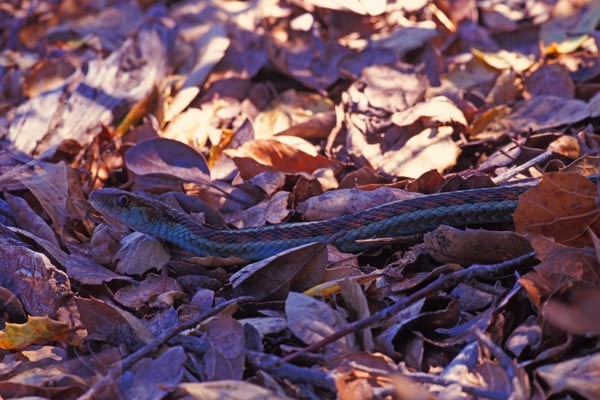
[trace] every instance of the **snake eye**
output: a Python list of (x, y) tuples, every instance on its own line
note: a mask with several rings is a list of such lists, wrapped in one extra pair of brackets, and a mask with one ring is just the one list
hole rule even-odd
[(121, 195), (117, 197), (116, 202), (118, 206), (125, 207), (129, 204), (130, 201), (129, 196), (125, 195)]

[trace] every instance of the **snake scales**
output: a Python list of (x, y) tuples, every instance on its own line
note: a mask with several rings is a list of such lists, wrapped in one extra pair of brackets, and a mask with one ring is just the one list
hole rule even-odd
[(488, 188), (443, 193), (396, 201), (330, 220), (311, 222), (289, 223), (235, 230), (216, 230), (197, 223), (184, 213), (153, 199), (115, 189), (96, 190), (90, 194), (90, 203), (109, 219), (115, 219), (132, 229), (166, 241), (201, 256), (211, 255), (224, 257), (234, 256), (249, 260), (263, 259), (290, 248), (312, 242), (330, 242), (342, 251), (357, 252), (368, 248), (369, 244), (356, 242), (366, 239), (403, 236), (423, 233), (431, 230), (442, 224), (460, 227), (475, 225), (512, 222), (512, 214), (516, 209), (519, 196), (531, 187), (530, 185)]

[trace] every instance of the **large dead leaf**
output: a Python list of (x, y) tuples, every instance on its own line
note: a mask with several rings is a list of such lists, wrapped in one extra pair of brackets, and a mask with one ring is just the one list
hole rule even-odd
[(535, 374), (548, 384), (552, 392), (556, 393), (566, 391), (572, 391), (577, 393), (585, 398), (592, 399), (600, 396), (600, 354), (596, 353), (590, 355), (574, 358), (558, 363), (541, 366), (535, 370)]
[(526, 83), (527, 89), (532, 96), (549, 95), (567, 98), (574, 98), (575, 86), (568, 70), (564, 67), (558, 64), (553, 64), (551, 65), (544, 65), (537, 69), (527, 78)]
[(326, 246), (322, 243), (312, 243), (285, 251), (261, 261), (250, 264), (231, 276), (230, 280), (235, 293), (239, 296), (252, 296), (259, 300), (267, 298), (286, 298), (288, 290), (303, 291), (321, 282), (327, 263), (327, 255)]
[(600, 309), (597, 305), (600, 300), (600, 287), (596, 285), (592, 285), (582, 282), (572, 282), (553, 294), (543, 305), (541, 311), (542, 316), (549, 322), (566, 332), (578, 335), (595, 336), (600, 335)]
[(592, 244), (587, 232), (588, 228), (597, 233), (600, 232), (600, 211), (596, 203), (597, 189), (593, 183), (581, 175), (552, 173), (545, 175), (539, 185), (522, 195), (517, 209), (513, 217), (518, 231), (522, 233), (534, 233), (552, 237), (560, 243), (579, 247)]
[(399, 126), (409, 126), (413, 124), (418, 120), (421, 120), (425, 127), (433, 127), (451, 125), (459, 125), (466, 128), (467, 122), (462, 111), (449, 99), (444, 96), (438, 96), (416, 105), (408, 109), (394, 113), (391, 118), (392, 122)]
[[(286, 301), (285, 310), (289, 329), (299, 338), (307, 344), (311, 344), (319, 341), (345, 326), (347, 323), (340, 312), (333, 310), (330, 306), (325, 303), (304, 295), (297, 293), (291, 292)], [(354, 334), (349, 334), (325, 347), (326, 356), (329, 358), (353, 352), (358, 350)]]
[(352, 214), (373, 207), (390, 202), (418, 197), (420, 193), (408, 192), (403, 190), (386, 187), (380, 187), (371, 191), (356, 189), (343, 189), (327, 192), (321, 195), (313, 197), (299, 204), (299, 208), (305, 218), (310, 221), (319, 220), (326, 220)]
[(575, 123), (589, 117), (588, 104), (580, 100), (545, 95), (543, 96), (538, 96), (530, 100), (524, 101), (517, 106), (513, 112), (507, 119), (508, 122), (515, 130), (523, 132), (530, 130), (535, 131)]
[(169, 348), (159, 355), (155, 360), (145, 359), (138, 362), (134, 375), (121, 378), (121, 387), (123, 396), (130, 399), (160, 399), (167, 395), (171, 386), (179, 384), (183, 378), (186, 356), (182, 347), (174, 346)]
[(544, 245), (535, 245), (541, 241), (533, 237), (533, 242), (537, 257), (543, 261), (535, 267), (535, 271), (528, 273), (519, 280), (526, 291), (533, 304), (540, 308), (543, 301), (547, 299), (550, 294), (568, 284), (579, 281), (594, 285), (600, 285), (600, 268), (595, 253), (589, 248), (572, 248), (558, 244)]
[(280, 171), (290, 173), (304, 172), (311, 173), (320, 168), (324, 168), (334, 166), (335, 162), (319, 155), (313, 156), (273, 139), (249, 141), (237, 149), (228, 149), (224, 152), (233, 159), (240, 171), (240, 174), (246, 179), (250, 178), (262, 172), (269, 171)]
[(98, 338), (102, 338), (111, 343), (126, 345), (131, 350), (136, 350), (145, 343), (151, 342), (153, 336), (145, 325), (132, 315), (125, 311), (107, 303), (99, 300), (92, 299), (74, 298), (81, 317), (81, 321), (89, 334), (97, 335)]
[[(318, 121), (314, 119), (325, 114), (332, 116), (333, 105), (330, 100), (322, 96), (315, 94), (300, 93), (292, 90), (288, 90), (280, 94), (272, 103), (268, 108), (256, 116), (254, 123), (254, 129), (256, 133), (256, 139), (267, 139), (276, 134), (280, 134), (304, 137), (326, 137), (333, 126), (331, 123), (322, 125), (323, 131), (319, 134), (318, 123), (311, 126), (310, 121)], [(303, 132), (305, 128), (313, 127), (313, 134), (308, 134)]]
[(244, 358), (245, 354), (244, 343), (244, 330), (242, 324), (231, 317), (227, 315), (222, 315), (209, 321), (202, 327), (206, 334), (206, 338), (209, 344), (209, 348), (203, 359), (204, 370), (208, 380), (237, 379), (241, 379), (244, 371)]
[(121, 42), (121, 47), (104, 59), (98, 58), (87, 63), (85, 77), (81, 74), (67, 86), (68, 81), (58, 90), (47, 92), (22, 104), (10, 125), (8, 137), (16, 147), (28, 153), (39, 153), (67, 139), (77, 140), (81, 143), (90, 143), (99, 129), (100, 124), (110, 124), (113, 120), (116, 109), (130, 101), (132, 102), (143, 98), (151, 91), (154, 84), (165, 76), (168, 60), (167, 52), (172, 46), (173, 36), (168, 28), (157, 26), (144, 26), (135, 37)]
[(75, 345), (79, 344), (79, 340), (67, 323), (52, 320), (46, 317), (29, 317), (27, 322), (23, 324), (6, 323), (4, 332), (0, 332), (0, 348), (7, 350), (16, 350), (21, 349), (33, 343), (45, 343), (51, 341), (57, 341), (68, 342)]
[(424, 236), (424, 243), (431, 256), (440, 262), (451, 263), (458, 263), (462, 265), (468, 265), (474, 263), (492, 264), (511, 259), (530, 252), (531, 248), (527, 239), (511, 232), (501, 232), (482, 230), (460, 230), (446, 226), (441, 226), (432, 232), (428, 233)]
[(457, 145), (452, 139), (453, 128), (447, 126), (443, 126), (436, 129), (426, 129), (409, 139), (398, 149), (390, 149), (379, 157), (370, 157), (371, 163), (386, 173), (398, 176), (416, 177), (432, 169), (432, 168), (441, 171), (454, 165), (461, 151)]
[(223, 380), (221, 381), (198, 383), (186, 383), (179, 385), (179, 388), (187, 393), (191, 399), (198, 400), (215, 400), (228, 399), (251, 400), (279, 400), (282, 398), (269, 390), (259, 386), (242, 381), (230, 380)]
[(210, 179), (208, 167), (204, 156), (185, 144), (172, 140), (171, 139), (153, 139), (142, 142), (130, 149), (126, 154), (126, 164), (129, 170), (138, 175), (152, 175), (174, 177), (188, 182), (209, 183)]
[(67, 297), (72, 295), (69, 278), (64, 272), (55, 267), (45, 255), (33, 251), (22, 245), (0, 241), (0, 285), (14, 293), (19, 299), (28, 313), (35, 316), (55, 316), (60, 304), (64, 303)]
[(222, 24), (212, 24), (212, 26), (199, 41), (198, 46), (201, 52), (197, 57), (196, 63), (185, 80), (182, 87), (166, 108), (165, 113), (165, 122), (170, 121), (184, 110), (199, 93), (202, 85), (215, 65), (222, 59), (230, 43), (225, 29)]

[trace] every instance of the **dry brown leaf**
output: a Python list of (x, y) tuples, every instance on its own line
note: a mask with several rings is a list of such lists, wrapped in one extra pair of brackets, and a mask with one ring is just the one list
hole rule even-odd
[(129, 170), (138, 175), (161, 176), (180, 179), (187, 182), (207, 183), (211, 182), (210, 174), (206, 160), (203, 155), (192, 148), (180, 142), (168, 139), (157, 138), (141, 142), (127, 151), (125, 159), (126, 165)]
[(538, 96), (532, 99), (521, 102), (505, 120), (517, 131), (524, 132), (531, 130), (537, 131), (543, 129), (561, 126), (578, 122), (589, 117), (588, 104), (582, 101), (575, 99), (568, 99), (555, 96), (543, 96)]
[(210, 320), (202, 326), (206, 339), (209, 344), (209, 348), (202, 360), (203, 370), (208, 380), (214, 381), (230, 379), (241, 379), (243, 375), (245, 363), (244, 362), (245, 349), (244, 330), (242, 324), (228, 315), (222, 315)]
[(166, 292), (172, 292), (174, 291), (181, 292), (181, 287), (174, 278), (167, 278), (154, 274), (148, 274), (142, 282), (128, 285), (121, 288), (114, 293), (114, 300), (132, 310), (137, 310), (158, 296)]
[(154, 399), (168, 395), (172, 386), (179, 384), (183, 378), (186, 355), (184, 349), (179, 346), (173, 346), (168, 348), (155, 359), (152, 360), (148, 358), (141, 360), (138, 364), (127, 385), (123, 389), (122, 393), (124, 397), (131, 399)]
[(450, 125), (459, 125), (463, 127), (467, 127), (467, 122), (463, 113), (451, 100), (444, 96), (438, 96), (424, 102), (419, 103), (412, 107), (405, 110), (394, 113), (391, 117), (391, 121), (398, 126), (411, 126), (420, 119), (424, 127), (434, 127)]
[(597, 306), (600, 301), (600, 288), (597, 284), (593, 285), (583, 282), (570, 282), (553, 293), (547, 301), (543, 303), (541, 310), (541, 315), (549, 322), (555, 326), (565, 331), (576, 335), (595, 336), (600, 335), (600, 308)]
[(53, 222), (55, 232), (61, 237), (63, 234), (64, 226), (67, 221), (68, 212), (67, 207), (67, 203), (69, 196), (68, 166), (64, 163), (54, 164), (42, 163), (36, 168), (34, 174), (18, 178), (36, 197), (44, 209), (50, 216)]
[(527, 273), (520, 279), (520, 283), (525, 289), (532, 302), (539, 308), (552, 292), (574, 281), (581, 281), (589, 284), (600, 285), (600, 267), (595, 252), (588, 248), (578, 249), (555, 244), (554, 245), (542, 240), (535, 240), (536, 256), (543, 261), (535, 267), (535, 271)]
[(250, 400), (281, 400), (281, 397), (277, 395), (273, 392), (260, 386), (237, 380), (224, 380), (220, 381), (199, 383), (183, 383), (177, 387), (185, 392), (194, 400), (216, 400), (227, 399)]
[[(298, 293), (290, 292), (286, 301), (285, 310), (288, 323), (288, 328), (299, 338), (308, 345), (319, 341), (345, 326), (347, 322), (340, 312), (333, 310), (330, 306), (325, 303), (304, 295)], [(330, 358), (357, 351), (356, 339), (353, 332), (324, 347), (325, 357)]]
[(512, 232), (501, 232), (482, 230), (468, 230), (464, 231), (446, 226), (441, 226), (432, 232), (425, 234), (424, 243), (430, 255), (440, 263), (457, 263), (461, 265), (469, 265), (474, 263), (491, 264), (512, 259), (532, 251), (527, 239)]
[(64, 303), (67, 297), (72, 296), (69, 277), (62, 271), (53, 265), (45, 255), (35, 252), (20, 244), (15, 244), (0, 240), (0, 286), (9, 290), (15, 294), (23, 304), (25, 310), (29, 315), (54, 317), (58, 311), (59, 305)]
[(114, 132), (114, 137), (122, 137), (132, 129), (136, 125), (142, 122), (143, 118), (155, 110), (158, 106), (159, 98), (158, 87), (154, 84), (152, 88), (144, 98), (134, 104), (126, 115), (116, 128)]
[(168, 139), (176, 140), (180, 142), (185, 143), (197, 149), (203, 149), (208, 140), (208, 130), (204, 123), (208, 119), (207, 110), (203, 110), (191, 107), (175, 116), (163, 132), (162, 137)]
[(116, 269), (118, 273), (126, 275), (140, 275), (152, 269), (160, 271), (165, 267), (171, 256), (161, 241), (153, 237), (138, 232), (134, 232), (124, 238), (121, 243), (121, 247), (114, 256), (114, 259), (118, 261)]
[(552, 11), (550, 18), (541, 25), (540, 35), (540, 39), (547, 48), (546, 52), (550, 54), (555, 53), (568, 53), (574, 51), (588, 39), (587, 33), (593, 31), (600, 20), (600, 5), (593, 3), (577, 3), (565, 2)]
[[(371, 315), (369, 308), (367, 299), (361, 285), (354, 280), (350, 279), (344, 279), (339, 284), (342, 296), (348, 308), (352, 308), (355, 320), (361, 320), (367, 318)], [(357, 333), (363, 349), (370, 352), (374, 351), (374, 346), (373, 337), (370, 329), (364, 329)]]
[(280, 253), (275, 256), (248, 265), (231, 276), (230, 281), (236, 295), (241, 296), (252, 296), (259, 300), (270, 298), (285, 298), (289, 290), (304, 291), (321, 282), (327, 263), (327, 253), (325, 244), (316, 242), (293, 248)]
[(289, 215), (288, 205), (289, 193), (281, 191), (274, 194), (274, 195), (258, 204), (245, 210), (234, 213), (226, 214), (225, 221), (239, 228), (263, 226), (268, 223), (275, 224), (283, 222)]
[(29, 316), (27, 322), (23, 324), (5, 323), (5, 327), (4, 332), (0, 332), (0, 349), (11, 350), (18, 350), (34, 343), (45, 343), (51, 341), (57, 341), (78, 345), (79, 340), (67, 323), (52, 320), (47, 317), (37, 317)]
[(394, 201), (419, 197), (420, 194), (387, 187), (381, 187), (371, 191), (367, 191), (358, 189), (343, 189), (327, 192), (319, 196), (313, 197), (299, 204), (299, 208), (305, 218), (310, 221), (319, 220), (326, 220), (354, 213), (369, 208)]
[(553, 151), (553, 152), (570, 158), (575, 159), (579, 156), (580, 152), (580, 145), (579, 141), (575, 138), (571, 136), (566, 136), (562, 135), (554, 141), (548, 146), (548, 150)]
[(525, 71), (533, 65), (535, 61), (534, 57), (531, 55), (527, 55), (514, 51), (513, 52), (502, 50), (494, 53), (481, 51), (476, 49), (472, 49), (473, 54), (490, 66), (499, 70), (508, 69), (513, 69), (519, 72)]
[(262, 172), (269, 171), (278, 171), (290, 173), (306, 172), (311, 173), (320, 168), (325, 168), (334, 166), (335, 162), (319, 155), (312, 156), (304, 152), (291, 147), (276, 140), (271, 139), (269, 140), (258, 140), (247, 142), (239, 148), (225, 150), (225, 153), (233, 159), (237, 166), (243, 178), (248, 179)]
[[(303, 137), (307, 138), (314, 137), (325, 138), (335, 124), (335, 114), (333, 110), (333, 104), (329, 98), (316, 94), (298, 92), (294, 90), (287, 90), (279, 95), (266, 110), (258, 114), (253, 123), (256, 134), (256, 139), (268, 139), (276, 134)], [(301, 132), (307, 128), (313, 130), (312, 135)], [(319, 118), (325, 118), (321, 122)]]
[(10, 207), (18, 227), (28, 231), (36, 236), (49, 242), (58, 247), (59, 245), (55, 234), (42, 218), (34, 212), (25, 199), (5, 193), (4, 196)]
[(96, 335), (110, 343), (127, 346), (130, 351), (134, 351), (144, 344), (149, 343), (154, 337), (146, 326), (134, 316), (127, 312), (117, 307), (102, 301), (95, 299), (84, 299), (79, 297), (75, 297), (75, 302), (80, 314), (80, 318), (83, 325), (90, 335)]
[(600, 354), (595, 353), (590, 355), (570, 359), (566, 361), (540, 366), (535, 370), (535, 374), (541, 378), (550, 388), (553, 393), (571, 391), (577, 393), (584, 398), (592, 399), (600, 397)]
[(564, 67), (558, 64), (554, 64), (550, 65), (546, 64), (535, 70), (526, 80), (525, 84), (529, 93), (531, 96), (550, 95), (566, 98), (573, 98), (575, 93), (575, 86), (568, 70)]
[(310, 10), (314, 7), (320, 7), (328, 9), (353, 12), (358, 14), (375, 16), (383, 13), (386, 9), (387, 2), (384, 0), (377, 0), (366, 2), (359, 0), (336, 1), (328, 0), (305, 0), (299, 2), (300, 5)]
[(132, 283), (137, 282), (132, 278), (118, 274), (100, 265), (93, 260), (77, 254), (71, 254), (65, 266), (67, 274), (71, 280), (74, 280), (84, 285), (101, 285), (101, 284), (113, 281), (120, 281)]
[(588, 104), (588, 110), (590, 114), (590, 117), (594, 118), (600, 116), (600, 91), (594, 95), (590, 100)]
[(175, 96), (166, 106), (164, 120), (168, 122), (181, 113), (192, 101), (200, 92), (201, 87), (211, 71), (214, 67), (223, 57), (230, 43), (226, 30), (222, 24), (216, 23), (211, 25), (210, 29), (198, 41), (197, 48), (202, 50), (197, 57), (195, 65), (185, 80), (181, 88)]
[(447, 126), (443, 126), (436, 129), (426, 129), (407, 140), (405, 144), (397, 150), (391, 150), (376, 158), (369, 158), (372, 164), (387, 173), (395, 176), (416, 177), (432, 169), (432, 168), (441, 171), (455, 165), (457, 157), (460, 155), (461, 151), (459, 147), (452, 139), (453, 129)]
[(513, 217), (517, 231), (523, 233), (534, 233), (552, 237), (559, 243), (580, 247), (593, 244), (586, 233), (588, 228), (595, 232), (600, 232), (600, 211), (596, 203), (597, 189), (595, 185), (583, 176), (574, 174), (551, 173), (545, 175), (539, 185), (522, 195), (517, 209)]
[(54, 60), (43, 59), (34, 65), (24, 78), (23, 85), (24, 94), (31, 98), (37, 97), (45, 92), (55, 90), (59, 88), (69, 81), (69, 78), (77, 69), (66, 59)]

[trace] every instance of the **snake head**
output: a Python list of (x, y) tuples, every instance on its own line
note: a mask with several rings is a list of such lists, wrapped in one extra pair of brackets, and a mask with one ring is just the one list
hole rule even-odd
[(145, 197), (120, 190), (111, 188), (93, 191), (89, 197), (89, 201), (93, 207), (105, 216), (108, 220), (117, 222), (137, 231), (152, 235), (156, 235), (156, 226), (169, 221), (162, 221), (167, 214), (158, 212), (166, 205)]

